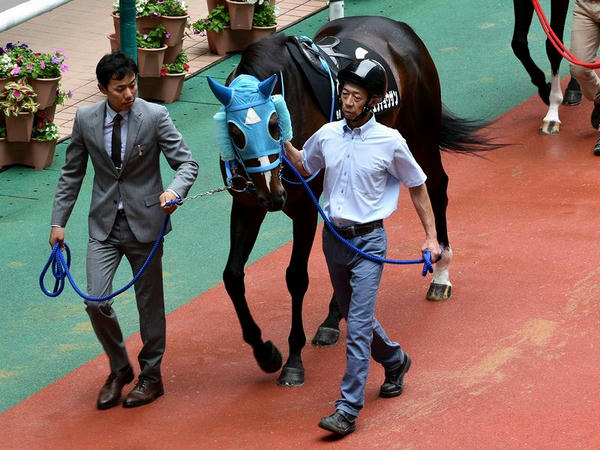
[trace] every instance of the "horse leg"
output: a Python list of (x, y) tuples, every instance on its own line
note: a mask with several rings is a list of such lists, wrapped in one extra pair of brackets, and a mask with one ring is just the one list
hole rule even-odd
[[(561, 122), (559, 118), (559, 107), (563, 100), (562, 90), (560, 85), (559, 70), (562, 57), (554, 47), (550, 40), (546, 39), (546, 52), (551, 65), (552, 76), (551, 83), (551, 89), (549, 98), (550, 102), (548, 111), (539, 130), (540, 134), (559, 134), (560, 130)], [(568, 1), (564, 0), (556, 0), (552, 2), (550, 26), (556, 34), (559, 39), (562, 40), (564, 31), (564, 26), (568, 9)]]
[(261, 369), (268, 373), (276, 372), (282, 366), (282, 355), (271, 341), (263, 342), (260, 329), (254, 320), (250, 312), (245, 295), (244, 274), (244, 267), (257, 238), (260, 227), (267, 212), (263, 208), (255, 207), (245, 207), (234, 199), (232, 206), (231, 214), (230, 249), (228, 260), (223, 273), (224, 286), (232, 301), (242, 329), (244, 341), (252, 347), (254, 356)]
[[(449, 242), (447, 227), (446, 211), (448, 202), (447, 191), (448, 181), (448, 177), (444, 170), (440, 159), (436, 169), (436, 174), (432, 175), (426, 170), (428, 176), (427, 187), (435, 219), (438, 241), (444, 248), (441, 259), (435, 265), (433, 278), (425, 299), (432, 301), (442, 301), (450, 299), (451, 295), (452, 285), (449, 274), (449, 268), (453, 255)], [(436, 180), (436, 184), (433, 184), (433, 180)]]
[(311, 342), (313, 346), (329, 346), (337, 343), (340, 334), (339, 323), (342, 318), (342, 315), (334, 296), (332, 296), (329, 306), (328, 314), (324, 321), (320, 324), (316, 333)]
[(292, 320), (290, 332), (288, 337), (289, 351), (288, 359), (285, 364), (277, 381), (281, 386), (301, 386), (304, 382), (304, 370), (301, 355), (302, 350), (306, 343), (306, 336), (304, 331), (302, 314), (303, 300), (309, 285), (308, 268), (308, 261), (313, 242), (317, 224), (316, 210), (312, 205), (299, 200), (294, 203), (295, 211), (285, 211), (291, 218), (293, 222), (293, 244), (290, 262), (286, 271), (286, 283), (291, 296), (292, 306)]
[(528, 48), (527, 35), (529, 29), (532, 21), (534, 9), (530, 0), (513, 0), (515, 18), (515, 22), (511, 44), (515, 56), (519, 59), (529, 75), (532, 83), (538, 88), (539, 97), (548, 105), (550, 104), (550, 83), (547, 83), (543, 71), (536, 65), (532, 59)]

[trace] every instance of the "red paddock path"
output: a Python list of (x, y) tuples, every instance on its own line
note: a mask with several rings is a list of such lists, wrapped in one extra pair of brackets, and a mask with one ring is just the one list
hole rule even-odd
[[(133, 409), (95, 410), (95, 398), (108, 370), (104, 357), (97, 358), (0, 415), (1, 448), (303, 448), (327, 446), (331, 448), (600, 448), (598, 421), (600, 414), (599, 314), (600, 282), (600, 209), (598, 205), (600, 158), (592, 156), (591, 148), (596, 137), (588, 128), (590, 104), (563, 110), (564, 127), (561, 136), (543, 137), (535, 134), (542, 107), (535, 97), (501, 118), (490, 130), (502, 141), (516, 144), (490, 154), (488, 159), (445, 154), (446, 167), (451, 179), (449, 218), (455, 258), (453, 268), (454, 295), (450, 302), (440, 304), (424, 301), (427, 286), (416, 267), (387, 266), (378, 302), (378, 316), (392, 335), (401, 341), (414, 359), (402, 397), (382, 400), (377, 395), (384, 371), (373, 365), (367, 391), (367, 404), (354, 434), (337, 441), (316, 426), (320, 417), (332, 413), (344, 365), (344, 345), (322, 349), (305, 347), (306, 384), (300, 388), (278, 388), (274, 376), (261, 373), (242, 339), (237, 318), (221, 284), (168, 316), (168, 349), (164, 369), (166, 395), (150, 405)], [(248, 268), (248, 294), (264, 335), (286, 353), (289, 312), (283, 269), (291, 247), (287, 245)], [(331, 293), (318, 237), (311, 261), (311, 286), (306, 300), (305, 324), (309, 339), (323, 317)], [(422, 240), (416, 218), (404, 194), (402, 210), (386, 223), (390, 236), (390, 257), (413, 257)], [(132, 355), (138, 351), (138, 335), (127, 341)]]

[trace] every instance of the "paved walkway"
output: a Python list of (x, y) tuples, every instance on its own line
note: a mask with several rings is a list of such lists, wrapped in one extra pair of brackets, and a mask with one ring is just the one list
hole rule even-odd
[[(102, 55), (110, 51), (108, 35), (114, 32), (111, 10), (111, 3), (94, 0), (74, 0), (66, 4), (17, 26), (0, 33), (0, 46), (9, 42), (23, 41), (36, 51), (48, 52), (60, 47), (70, 59), (67, 63), (70, 70), (62, 75), (63, 90), (72, 91), (73, 97), (57, 108), (55, 121), (59, 127), (61, 139), (68, 137), (71, 133), (76, 110), (79, 106), (95, 102), (105, 97), (98, 91), (95, 76), (95, 66)], [(278, 31), (321, 9), (326, 7), (326, 0), (276, 0), (276, 5), (279, 10), (278, 23)], [(188, 31), (184, 46), (190, 60), (189, 78), (209, 65), (226, 58), (209, 52), (207, 38)], [(191, 22), (207, 15), (207, 6), (204, 0), (187, 1)]]

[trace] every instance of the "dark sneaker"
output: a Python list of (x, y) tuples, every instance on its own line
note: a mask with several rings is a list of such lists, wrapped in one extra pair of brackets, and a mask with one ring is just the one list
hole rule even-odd
[(380, 389), (380, 397), (389, 398), (399, 396), (403, 390), (403, 380), (404, 376), (408, 371), (411, 365), (411, 357), (406, 353), (404, 353), (405, 357), (403, 364), (398, 369), (391, 371), (386, 371), (385, 380)]
[(355, 425), (356, 417), (352, 415), (341, 410), (336, 410), (333, 414), (327, 417), (322, 418), (319, 423), (319, 427), (339, 435), (346, 435), (351, 433), (355, 431)]
[(600, 125), (600, 103), (594, 103), (594, 108), (591, 114), (591, 124), (594, 129), (598, 130)]

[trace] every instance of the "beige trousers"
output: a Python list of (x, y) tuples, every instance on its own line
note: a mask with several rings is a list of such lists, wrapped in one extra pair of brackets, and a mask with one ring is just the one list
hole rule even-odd
[[(600, 1), (596, 0), (576, 0), (575, 3), (573, 13), (571, 41), (571, 51), (577, 59), (583, 62), (590, 63), (595, 62), (600, 44)], [(589, 100), (600, 103), (600, 79), (595, 70), (582, 67), (577, 65), (571, 64), (570, 69), (570, 73), (580, 83), (583, 94)]]

